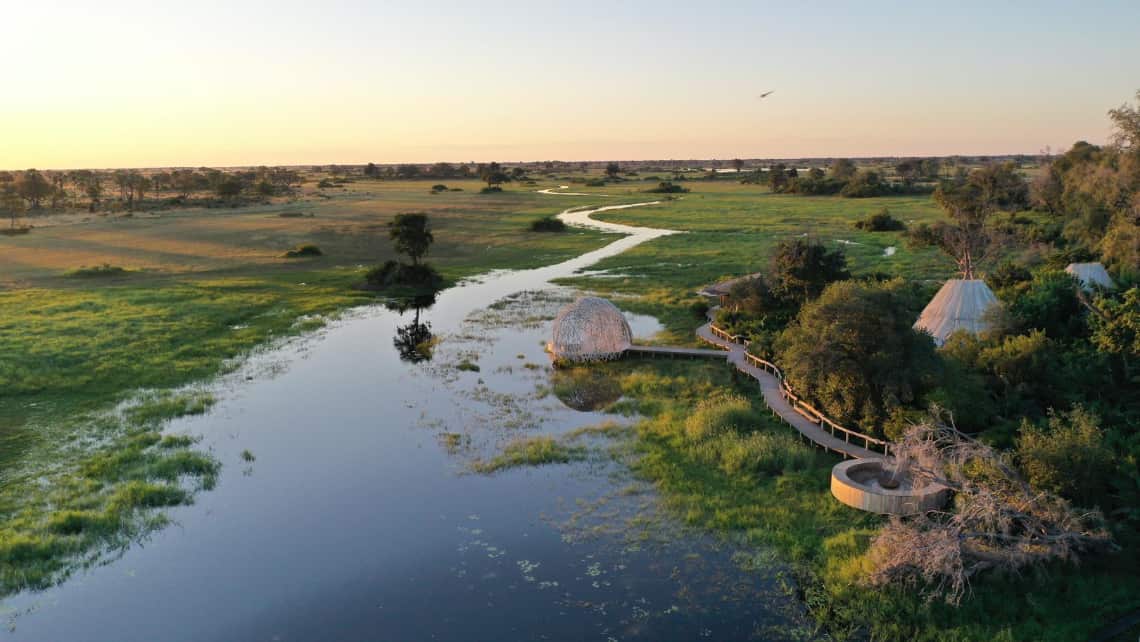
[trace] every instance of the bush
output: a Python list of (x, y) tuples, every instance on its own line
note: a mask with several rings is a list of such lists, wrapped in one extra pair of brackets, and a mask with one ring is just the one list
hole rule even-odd
[(988, 285), (995, 290), (1000, 290), (1014, 286), (1032, 280), (1032, 275), (1028, 268), (1023, 265), (1009, 260), (1005, 260), (996, 269), (986, 275), (985, 279)]
[(604, 180), (600, 179), (590, 179), (583, 184), (588, 187), (604, 187), (606, 184)]
[(847, 183), (840, 191), (841, 196), (849, 198), (866, 198), (880, 196), (890, 192), (890, 186), (882, 180), (878, 172), (871, 170), (864, 170), (859, 172), (852, 178)]
[(689, 307), (694, 317), (702, 320), (707, 318), (707, 314), (710, 307), (708, 302), (702, 299), (693, 302)]
[(819, 298), (802, 306), (796, 321), (784, 331), (778, 342), (781, 365), (792, 388), (816, 403), (818, 408), (838, 422), (879, 434), (894, 408), (914, 404), (934, 383), (940, 366), (931, 337), (911, 328), (917, 313), (903, 283), (897, 280), (883, 284), (849, 281), (829, 284)]
[(125, 275), (127, 270), (119, 266), (115, 266), (105, 263), (101, 265), (89, 267), (84, 266), (67, 272), (65, 276), (83, 278), (112, 277)]
[(564, 232), (567, 228), (563, 221), (554, 217), (548, 216), (532, 222), (530, 230), (534, 232)]
[(884, 207), (878, 212), (864, 219), (855, 222), (854, 225), (857, 229), (874, 232), (893, 231), (898, 231), (905, 230), (906, 226), (903, 222), (893, 217), (889, 212), (888, 208)]
[(318, 183), (317, 187), (320, 189), (327, 189), (335, 187), (334, 182), (326, 178), (327, 179), (321, 179)]
[(443, 281), (442, 276), (428, 264), (407, 265), (390, 259), (382, 265), (369, 270), (365, 276), (366, 283), (370, 288), (381, 289), (394, 286), (400, 286), (418, 289), (437, 289), (441, 286)]
[(436, 193), (445, 191), (449, 191), (448, 190), (447, 186), (443, 184), (436, 184), (431, 187), (431, 192)]
[(1109, 480), (1114, 468), (1112, 451), (1104, 444), (1104, 434), (1099, 425), (1099, 418), (1082, 407), (1078, 406), (1067, 413), (1051, 413), (1045, 426), (1035, 426), (1024, 420), (1017, 444), (1017, 451), (1019, 462), (1028, 480), (1035, 488), (1064, 496), (1082, 506), (1088, 507), (1104, 501)]
[(647, 193), (686, 193), (690, 191), (688, 188), (675, 184), (670, 181), (664, 181), (659, 183), (657, 187), (644, 190)]
[(322, 250), (317, 246), (313, 244), (304, 244), (285, 252), (282, 258), (295, 258), (316, 257), (323, 256)]
[(501, 187), (497, 186), (489, 186), (481, 189), (480, 192), (482, 194), (489, 194), (500, 193), (503, 191)]

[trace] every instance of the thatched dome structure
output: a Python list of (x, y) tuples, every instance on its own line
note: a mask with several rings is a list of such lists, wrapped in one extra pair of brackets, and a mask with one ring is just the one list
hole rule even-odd
[(1089, 263), (1071, 263), (1065, 268), (1065, 272), (1070, 274), (1077, 278), (1081, 283), (1083, 290), (1090, 291), (1096, 286), (1111, 289), (1115, 287), (1115, 285), (1102, 263), (1096, 262)]
[(969, 280), (953, 279), (947, 281), (922, 312), (913, 328), (930, 333), (940, 348), (952, 333), (962, 328), (976, 335), (987, 329), (985, 313), (997, 303), (997, 298), (984, 281), (973, 279)]
[(571, 361), (589, 361), (611, 359), (619, 356), (632, 344), (632, 332), (626, 319), (619, 309), (608, 300), (596, 297), (582, 297), (561, 309), (554, 321), (553, 334), (550, 350), (556, 359)]

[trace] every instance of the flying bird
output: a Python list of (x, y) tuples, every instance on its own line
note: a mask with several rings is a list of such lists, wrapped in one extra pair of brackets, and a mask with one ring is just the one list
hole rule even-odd
[(770, 90), (768, 91), (763, 93), (758, 96), (758, 99), (763, 99), (775, 92), (773, 91), (775, 90)]

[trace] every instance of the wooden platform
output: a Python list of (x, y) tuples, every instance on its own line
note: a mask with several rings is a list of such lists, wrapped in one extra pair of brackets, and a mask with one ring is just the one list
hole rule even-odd
[(774, 414), (797, 430), (803, 437), (820, 447), (844, 456), (856, 458), (881, 457), (882, 453), (871, 450), (850, 442), (850, 435), (844, 434), (843, 438), (834, 436), (821, 422), (814, 421), (801, 413), (785, 395), (782, 382), (777, 376), (753, 363), (746, 356), (745, 346), (718, 336), (714, 333), (711, 322), (697, 328), (697, 335), (701, 340), (727, 351), (729, 362), (740, 371), (757, 380), (766, 405)]

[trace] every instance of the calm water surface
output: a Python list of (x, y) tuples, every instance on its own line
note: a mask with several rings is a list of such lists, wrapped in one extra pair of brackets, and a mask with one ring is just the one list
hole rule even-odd
[[(519, 436), (561, 433), (614, 418), (571, 409), (549, 391), (551, 371), (541, 343), (550, 337), (550, 317), (573, 293), (546, 283), (665, 232), (611, 228), (637, 232), (593, 253), (545, 269), (498, 273), (444, 292), (430, 309), (399, 313), (378, 306), (357, 310), (317, 334), (262, 353), (218, 384), (220, 401), (208, 415), (177, 420), (168, 430), (199, 435), (225, 466), (216, 489), (198, 494), (194, 505), (169, 511), (176, 524), (46, 592), (18, 595), (3, 603), (10, 639), (35, 641), (424, 640), (586, 640), (803, 639), (807, 624), (796, 604), (778, 588), (776, 563), (680, 527), (656, 509), (656, 497), (606, 454), (608, 441), (593, 440), (595, 455), (584, 463), (509, 470), (493, 475), (471, 474), (470, 464)], [(403, 361), (392, 339), (417, 318), (442, 339), (430, 361)], [(648, 336), (660, 328), (654, 319), (633, 316), (635, 333)], [(465, 358), (480, 365), (477, 373), (455, 368)], [(245, 448), (257, 457), (252, 463), (240, 459)], [(742, 557), (750, 558), (752, 570), (742, 570)]]

